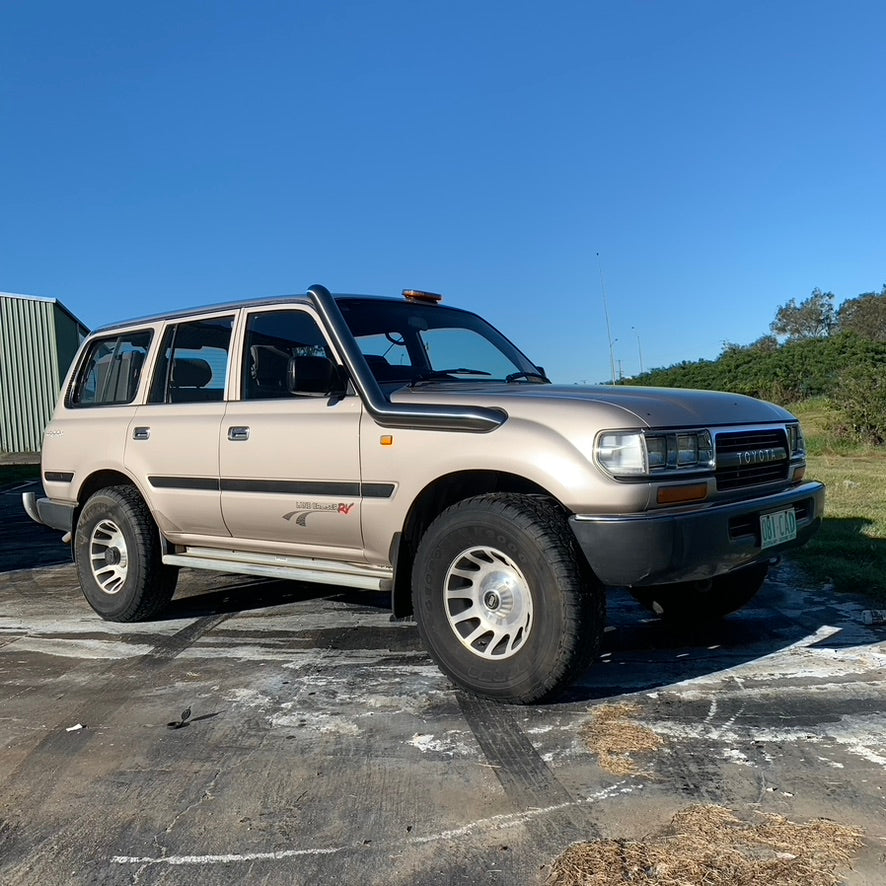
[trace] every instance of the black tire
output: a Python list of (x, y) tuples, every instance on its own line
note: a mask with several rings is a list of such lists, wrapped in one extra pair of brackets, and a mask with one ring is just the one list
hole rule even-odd
[(178, 569), (162, 564), (158, 529), (145, 502), (133, 486), (114, 486), (97, 491), (88, 499), (79, 516), (74, 539), (76, 565), (82, 590), (89, 604), (103, 619), (118, 622), (131, 622), (149, 619), (165, 607), (174, 594)]
[(422, 641), (442, 671), (456, 684), (479, 695), (506, 702), (535, 703), (552, 698), (578, 677), (597, 654), (605, 617), (605, 598), (602, 586), (591, 573), (560, 510), (549, 500), (510, 494), (493, 494), (467, 499), (448, 508), (428, 527), (417, 550), (412, 575), (414, 613)]
[(708, 582), (691, 582), (645, 588), (631, 588), (631, 593), (638, 602), (650, 611), (669, 621), (691, 624), (701, 624), (718, 620), (746, 605), (761, 588), (768, 572), (768, 563), (758, 563), (712, 579)]

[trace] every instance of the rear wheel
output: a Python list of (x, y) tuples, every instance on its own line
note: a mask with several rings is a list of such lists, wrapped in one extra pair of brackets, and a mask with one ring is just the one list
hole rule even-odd
[(413, 568), (413, 606), (422, 641), (441, 669), (458, 685), (481, 695), (509, 702), (534, 703), (556, 695), (586, 669), (598, 649), (604, 621), (604, 592), (586, 565), (560, 510), (550, 501), (518, 495), (496, 494), (467, 499), (448, 508), (431, 525), (420, 542)]
[(102, 489), (89, 498), (79, 516), (74, 541), (77, 570), (83, 594), (94, 610), (103, 618), (110, 621), (129, 622), (149, 619), (169, 603), (174, 592), (178, 569), (162, 565), (158, 531), (148, 508), (135, 488), (127, 486), (116, 486)]
[(762, 586), (768, 572), (768, 562), (743, 568), (704, 582), (690, 582), (644, 588), (631, 588), (631, 595), (646, 608), (669, 621), (699, 624), (717, 620), (743, 607), (753, 598)]

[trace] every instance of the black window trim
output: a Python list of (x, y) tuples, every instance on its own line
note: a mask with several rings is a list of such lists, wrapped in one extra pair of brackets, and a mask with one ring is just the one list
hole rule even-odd
[[(122, 330), (88, 339), (84, 342), (76, 368), (72, 374), (70, 383), (65, 393), (64, 406), (68, 409), (126, 408), (137, 404), (139, 391), (142, 387), (149, 363), (156, 331), (153, 326)], [(100, 343), (115, 341), (114, 355), (116, 355), (123, 337), (133, 337), (143, 333), (148, 333), (148, 340), (143, 364), (140, 371), (139, 381), (130, 400), (123, 402), (92, 402), (84, 403), (75, 401), (74, 397), (81, 384), (89, 362), (89, 357)]]
[[(316, 398), (309, 396), (296, 396), (281, 398), (274, 397), (264, 398), (248, 398), (245, 389), (248, 338), (252, 319), (260, 315), (276, 313), (300, 313), (311, 319), (318, 329), (332, 360), (345, 372), (344, 366), (333, 341), (328, 334), (321, 317), (312, 308), (311, 304), (285, 301), (276, 303), (262, 303), (242, 306), (240, 317), (240, 332), (237, 338), (237, 361), (230, 361), (228, 382), (233, 382), (232, 374), (236, 365), (237, 379), (236, 390), (232, 385), (230, 401), (236, 396), (236, 402), (247, 404), (267, 403), (282, 400), (292, 403)], [(347, 394), (356, 393), (349, 384)]]
[(171, 359), (165, 368), (165, 374), (163, 388), (163, 400), (150, 400), (156, 373), (163, 359), (163, 345), (168, 333), (172, 328), (172, 335), (169, 347), (170, 354), (174, 355), (180, 328), (184, 325), (190, 325), (201, 322), (225, 319), (230, 319), (231, 323), (230, 336), (228, 342), (228, 354), (221, 400), (206, 402), (219, 403), (227, 403), (232, 399), (228, 395), (232, 379), (232, 367), (239, 336), (238, 327), (242, 312), (234, 306), (234, 309), (200, 316), (183, 315), (175, 315), (167, 317), (160, 327), (159, 343), (156, 349), (157, 353), (151, 362), (151, 379), (146, 391), (145, 405), (170, 407), (183, 406), (192, 406), (201, 401), (175, 403), (167, 400), (172, 363)]

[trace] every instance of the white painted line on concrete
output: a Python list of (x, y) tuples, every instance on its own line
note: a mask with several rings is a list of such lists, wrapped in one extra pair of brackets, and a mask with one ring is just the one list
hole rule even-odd
[(175, 866), (188, 865), (224, 864), (259, 861), (266, 860), (279, 860), (292, 857), (305, 856), (319, 856), (330, 855), (350, 850), (365, 848), (362, 844), (353, 844), (347, 846), (298, 850), (294, 849), (240, 854), (196, 855), (177, 855), (162, 857), (113, 856), (110, 863), (117, 864), (163, 864)]
[[(272, 861), (303, 856), (326, 856), (348, 851), (358, 851), (373, 848), (371, 844), (358, 843), (335, 847), (306, 849), (287, 849), (264, 852), (198, 855), (140, 856), (113, 856), (110, 860), (112, 864), (163, 864), (173, 866), (244, 863), (260, 861)], [(604, 800), (617, 795), (630, 793), (635, 789), (623, 781), (580, 800), (517, 813), (498, 815), (475, 821), (461, 827), (426, 836), (416, 836), (409, 839), (385, 844), (386, 852), (393, 846), (405, 846), (449, 840), (482, 829), (510, 828), (535, 818), (570, 807), (583, 805)]]

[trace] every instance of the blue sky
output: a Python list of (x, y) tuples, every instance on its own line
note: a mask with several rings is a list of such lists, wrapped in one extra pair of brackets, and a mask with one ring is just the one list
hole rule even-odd
[(765, 333), (778, 305), (820, 287), (845, 300), (886, 282), (886, 81), (882, 61), (886, 6), (878, 2), (520, 2), (163, 2), (0, 2), (0, 290), (57, 297), (89, 326), (146, 312), (230, 299), (294, 292), (320, 281), (334, 291), (397, 294), (404, 287), (430, 289), (488, 317), (560, 382), (608, 379), (609, 355), (601, 297), (602, 265), (617, 359), (626, 375), (638, 372), (638, 335), (646, 368), (718, 354), (724, 340), (747, 343)]

